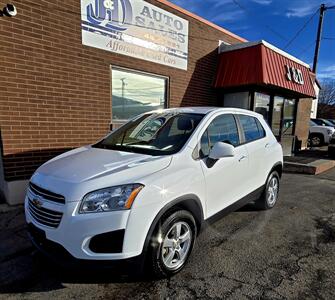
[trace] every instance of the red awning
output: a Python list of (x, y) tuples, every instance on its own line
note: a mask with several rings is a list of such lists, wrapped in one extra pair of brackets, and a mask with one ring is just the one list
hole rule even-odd
[[(247, 43), (231, 46), (227, 46), (219, 56), (219, 64), (215, 83), (215, 87), (220, 88), (228, 88), (251, 85), (270, 86), (285, 89), (294, 92), (302, 97), (316, 97), (314, 88), (315, 76), (310, 70), (309, 66), (280, 50), (263, 41), (259, 43)], [(251, 44), (251, 46), (246, 45)]]

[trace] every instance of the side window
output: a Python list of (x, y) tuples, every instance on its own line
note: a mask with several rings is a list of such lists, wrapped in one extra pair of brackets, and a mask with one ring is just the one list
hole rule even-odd
[(245, 137), (245, 142), (250, 142), (264, 137), (265, 133), (264, 129), (260, 123), (256, 118), (250, 116), (244, 115), (239, 115), (239, 119), (243, 129)]
[(210, 149), (209, 141), (208, 136), (208, 130), (206, 130), (202, 136), (200, 142), (200, 157), (205, 157), (209, 155)]
[(238, 146), (240, 142), (239, 137), (238, 129), (236, 124), (235, 119), (232, 114), (227, 114), (216, 117), (208, 127), (206, 131), (201, 138), (201, 146), (200, 153), (202, 157), (208, 156), (210, 150), (216, 142), (223, 142), (228, 143), (234, 146)]
[(266, 136), (265, 130), (260, 122), (257, 118), (255, 118), (258, 128), (260, 135), (261, 136), (258, 138), (262, 138)]

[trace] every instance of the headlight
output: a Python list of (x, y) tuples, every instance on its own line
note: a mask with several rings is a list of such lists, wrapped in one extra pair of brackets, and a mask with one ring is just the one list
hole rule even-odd
[(101, 189), (90, 193), (85, 196), (82, 201), (80, 208), (79, 213), (87, 213), (102, 212), (120, 210), (125, 210), (130, 209), (136, 197), (140, 191), (144, 186), (140, 184), (127, 184), (129, 185), (124, 185)]
[(333, 134), (333, 130), (328, 129), (327, 131), (328, 135), (332, 135)]

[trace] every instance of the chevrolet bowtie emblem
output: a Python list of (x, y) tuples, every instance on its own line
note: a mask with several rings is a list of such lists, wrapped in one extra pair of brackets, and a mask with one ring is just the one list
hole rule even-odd
[(35, 197), (32, 201), (32, 202), (34, 205), (35, 206), (39, 208), (42, 207), (43, 203), (42, 202), (39, 198)]

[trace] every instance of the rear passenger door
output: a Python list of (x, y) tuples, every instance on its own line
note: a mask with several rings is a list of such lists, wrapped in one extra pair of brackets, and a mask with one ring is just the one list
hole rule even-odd
[[(207, 216), (209, 217), (220, 211), (226, 207), (240, 199), (249, 193), (245, 188), (246, 180), (248, 176), (248, 157), (246, 147), (240, 144), (240, 137), (236, 120), (232, 114), (223, 114), (214, 118), (201, 136), (200, 141), (200, 161), (206, 184), (206, 192)], [(223, 158), (216, 161), (211, 164), (208, 158), (210, 150), (216, 142), (222, 142), (229, 143), (235, 147), (235, 156)]]
[(248, 153), (249, 161), (249, 172), (250, 176), (247, 180), (248, 190), (253, 191), (265, 184), (266, 179), (268, 175), (267, 157), (267, 153), (269, 149), (270, 144), (266, 136), (266, 132), (263, 127), (259, 120), (255, 117), (248, 115), (238, 114), (239, 123), (243, 133), (243, 143), (246, 147)]

